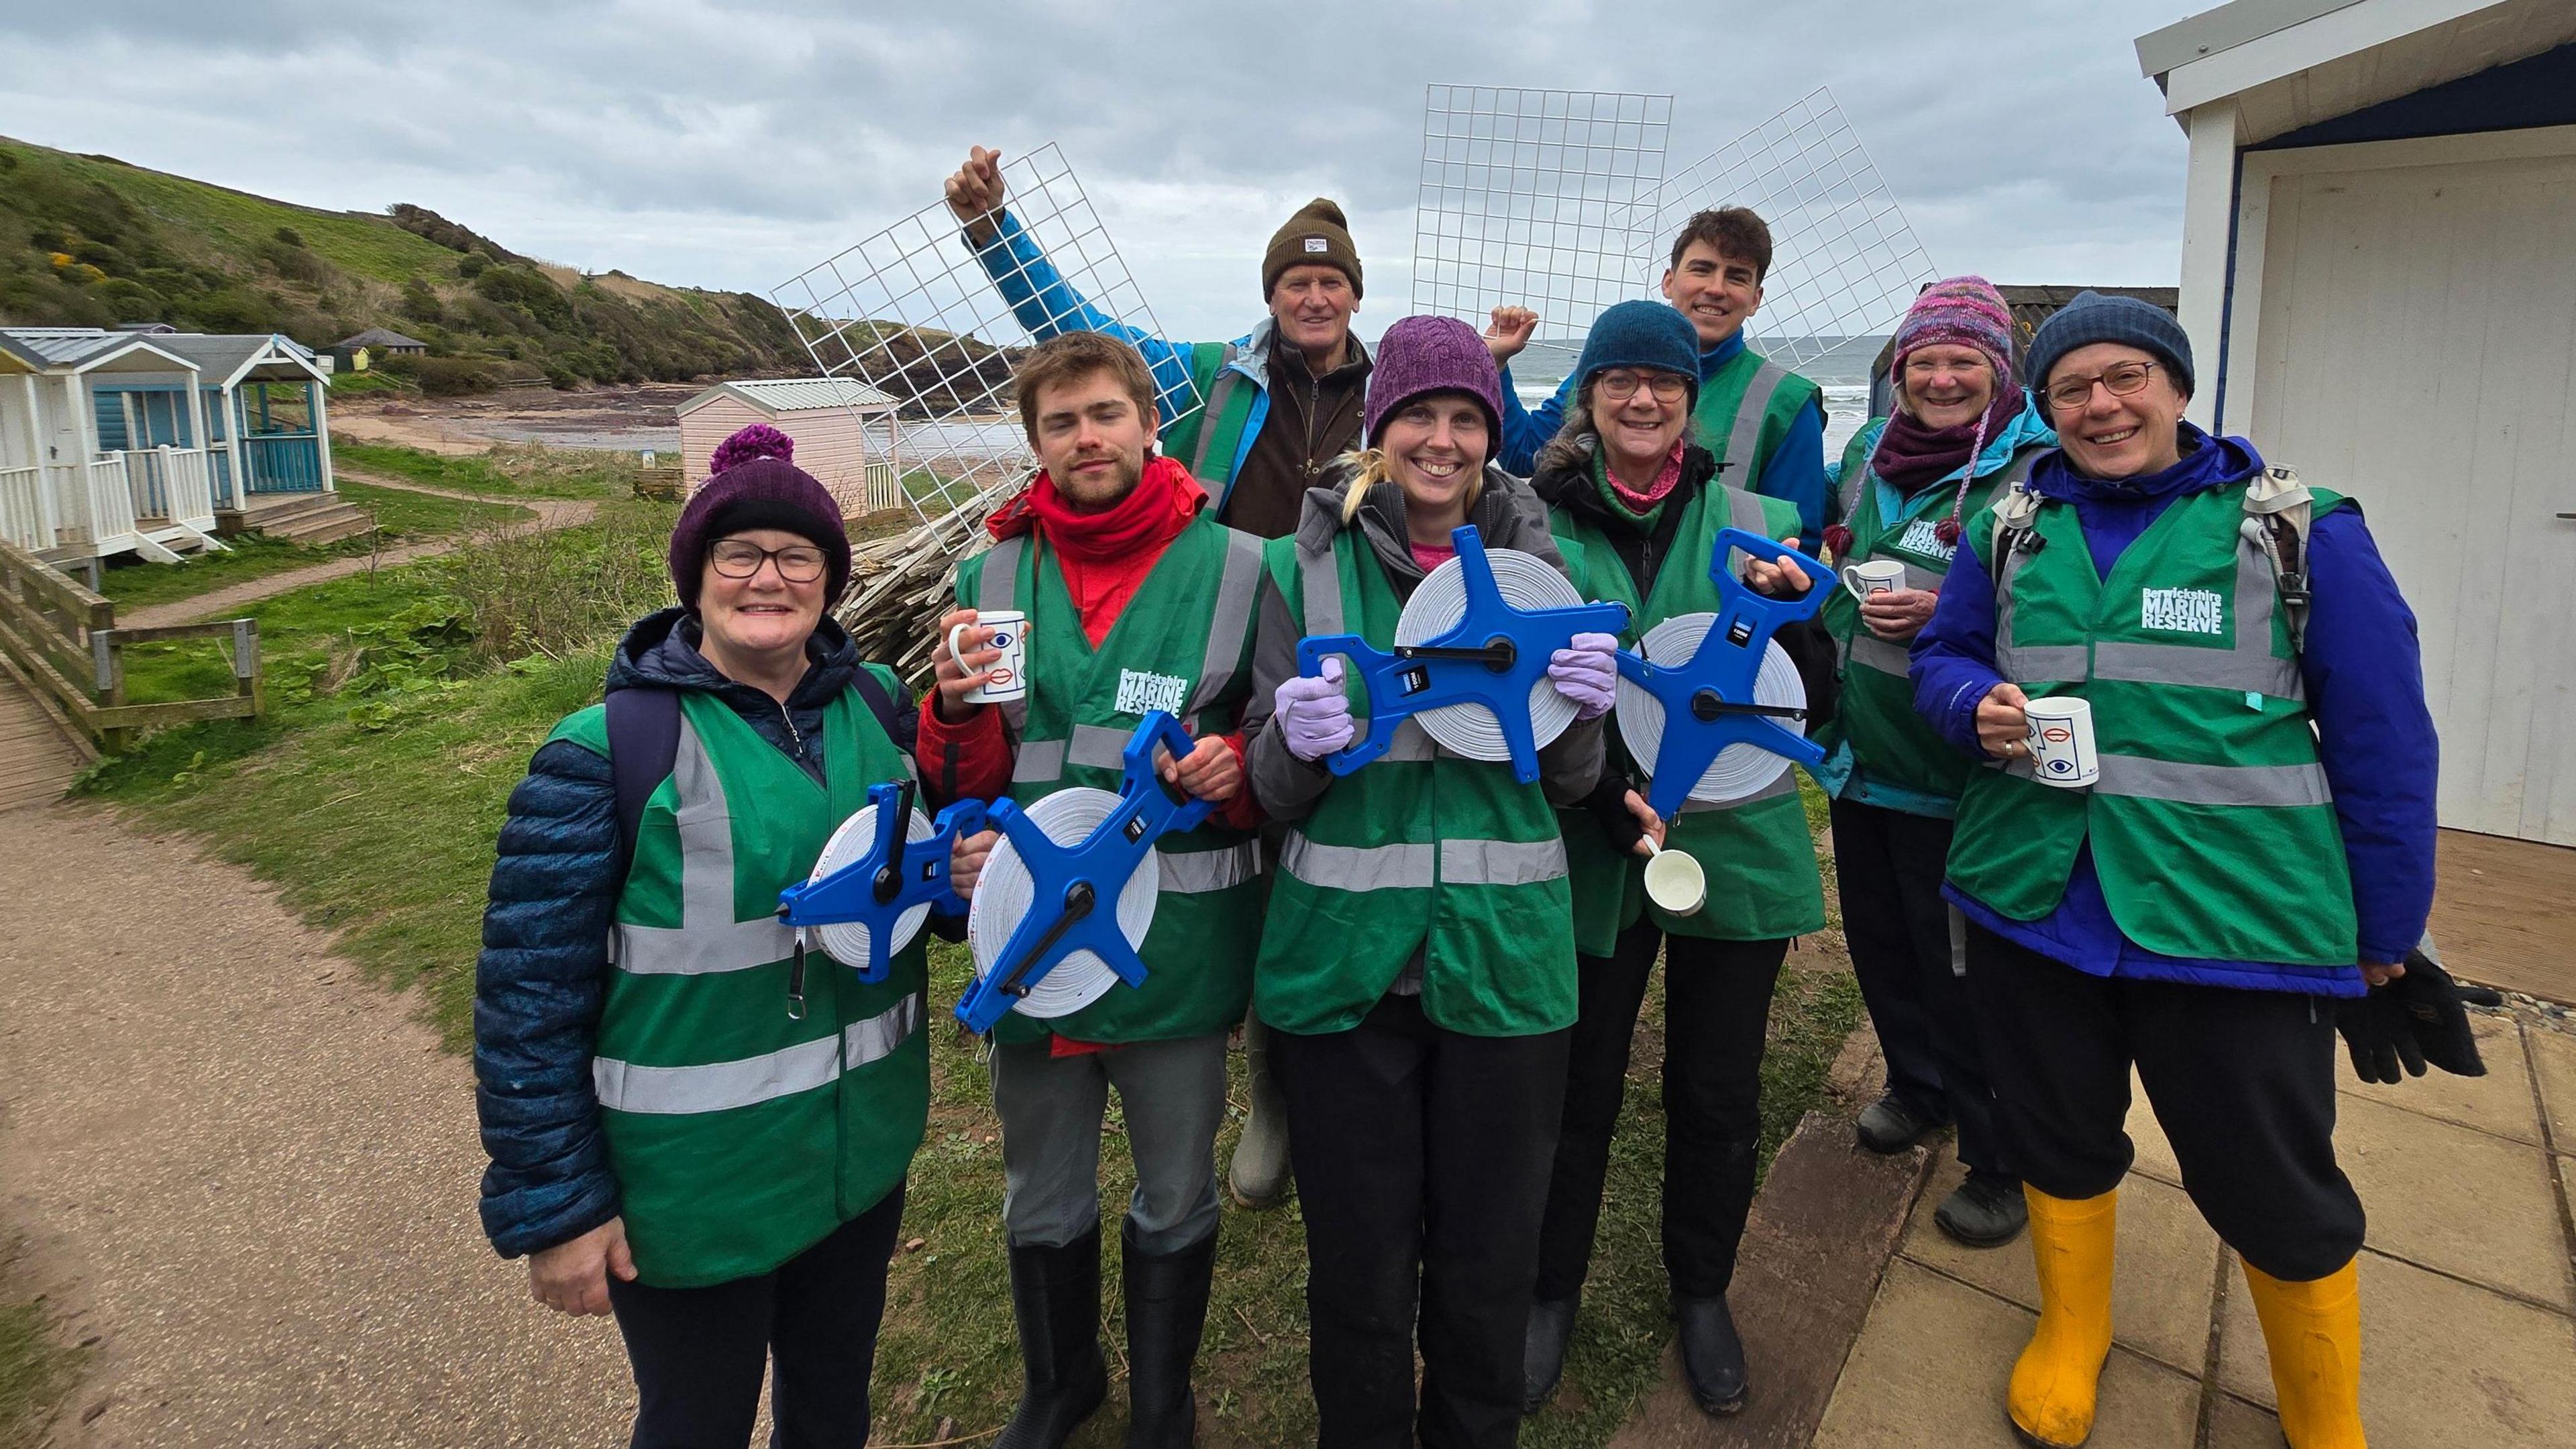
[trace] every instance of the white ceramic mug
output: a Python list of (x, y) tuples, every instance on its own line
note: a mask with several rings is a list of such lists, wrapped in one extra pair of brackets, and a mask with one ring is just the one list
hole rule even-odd
[(1893, 559), (1867, 559), (1843, 565), (1838, 572), (1844, 587), (1858, 600), (1876, 593), (1904, 588), (1905, 566), (1902, 561)]
[(2029, 727), (2027, 745), (2033, 777), (2041, 783), (2064, 788), (2091, 787), (2100, 777), (2090, 701), (2082, 698), (2041, 697), (2027, 700), (2024, 708)]
[(962, 622), (950, 629), (946, 641), (952, 659), (963, 660), (962, 636), (970, 628), (981, 627), (991, 632), (983, 647), (1001, 651), (1001, 657), (990, 667), (988, 679), (967, 692), (963, 699), (969, 704), (994, 704), (1019, 700), (1026, 696), (1025, 639), (1027, 616), (1019, 610), (982, 610), (972, 622)]
[(1681, 850), (1660, 848), (1653, 845), (1651, 837), (1646, 837), (1651, 855), (1643, 874), (1643, 884), (1647, 894), (1657, 907), (1672, 915), (1688, 915), (1697, 912), (1706, 901), (1705, 873), (1694, 857)]

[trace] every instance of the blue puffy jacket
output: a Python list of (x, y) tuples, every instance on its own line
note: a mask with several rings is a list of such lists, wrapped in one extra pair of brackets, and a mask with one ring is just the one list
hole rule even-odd
[[(567, 1242), (618, 1214), (620, 1194), (607, 1162), (592, 1079), (593, 1049), (609, 968), (605, 946), (621, 881), (614, 791), (609, 760), (575, 743), (556, 740), (541, 747), (510, 799), (490, 886), (476, 980), (474, 1061), (482, 1142), (491, 1160), (482, 1180), (480, 1210), (485, 1233), (505, 1258)], [(632, 626), (612, 658), (605, 689), (651, 686), (713, 693), (816, 779), (823, 778), (823, 712), (851, 683), (860, 666), (855, 645), (838, 625), (825, 618), (808, 644), (810, 667), (784, 707), (767, 693), (725, 678), (698, 651), (696, 622), (674, 607)]]

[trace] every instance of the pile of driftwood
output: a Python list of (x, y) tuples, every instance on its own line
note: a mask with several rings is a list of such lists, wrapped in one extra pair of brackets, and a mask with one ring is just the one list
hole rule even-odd
[(891, 666), (910, 686), (924, 687), (930, 673), (937, 619), (952, 607), (955, 563), (990, 542), (982, 526), (999, 501), (980, 499), (902, 534), (858, 544), (853, 551), (851, 587), (836, 615), (852, 636), (863, 658)]

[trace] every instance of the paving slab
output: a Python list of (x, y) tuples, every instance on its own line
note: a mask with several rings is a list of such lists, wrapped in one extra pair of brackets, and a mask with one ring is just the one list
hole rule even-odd
[(2536, 1026), (2527, 1032), (2528, 1046), (2533, 1064), (2537, 1069), (2555, 1148), (2562, 1153), (2576, 1153), (2576, 1035)]
[(2534, 1145), (2542, 1144), (2538, 1110), (2533, 1100), (2518, 1023), (2504, 1012), (2473, 1011), (2472, 1026), (2487, 1073), (2479, 1077), (2462, 1077), (2435, 1069), (2392, 1085), (2363, 1083), (2350, 1072), (2348, 1056), (2338, 1052), (2337, 1083), (2345, 1099), (2364, 1099)]
[(2566, 1308), (2576, 1306), (2569, 1284), (2568, 1254), (2547, 1157), (2535, 1149), (2361, 1098), (2347, 1097), (2341, 1101), (2336, 1139), (2337, 1159), (2356, 1186), (2369, 1216), (2368, 1246), (2508, 1292), (2526, 1295)]
[[(2359, 1261), (2363, 1344), (2363, 1416), (2373, 1442), (2384, 1445), (2567, 1446), (2576, 1436), (2576, 1326), (2570, 1319), (2366, 1250)], [(2276, 1402), (2258, 1321), (2240, 1281), (2225, 1296), (2219, 1376), (2220, 1387), (2269, 1408)]]
[[(2115, 1340), (2179, 1371), (2196, 1376), (2204, 1365), (2220, 1243), (2187, 1196), (2177, 1188), (2133, 1173), (2123, 1184), (2118, 1208), (2113, 1307)], [(2035, 1313), (2040, 1305), (2034, 1257), (2026, 1236), (1998, 1249), (1970, 1249), (1951, 1241), (1932, 1220), (1932, 1209), (1965, 1173), (1952, 1159), (1941, 1164), (1927, 1188), (1900, 1249), (1907, 1258), (1978, 1286)]]
[(2214, 1396), (2208, 1419), (2207, 1449), (2282, 1449), (2283, 1437), (2276, 1414), (2222, 1393)]
[[(1901, 1258), (1890, 1263), (1875, 1305), (1814, 1443), (1817, 1449), (1901, 1449), (1937, 1444), (1946, 1449), (2017, 1449), (2003, 1405), (2011, 1365), (2033, 1328), (2035, 1314)], [(2088, 1449), (2170, 1449), (2195, 1442), (2200, 1389), (2196, 1380), (2115, 1347), (2103, 1376), (2101, 1407)]]
[(2181, 1184), (2180, 1170), (2169, 1140), (2154, 1115), (2140, 1079), (2133, 1069), (2131, 1077), (2131, 1107), (2124, 1126), (2134, 1145), (2133, 1171), (2146, 1174), (2176, 1186)]

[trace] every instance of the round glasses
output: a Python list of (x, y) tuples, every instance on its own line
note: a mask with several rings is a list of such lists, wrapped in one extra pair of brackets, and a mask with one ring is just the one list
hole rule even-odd
[(2047, 387), (2045, 395), (2051, 406), (2061, 412), (2075, 410), (2087, 404), (2097, 383), (2113, 396), (2132, 396), (2144, 387), (2157, 363), (2129, 361), (2116, 364), (2094, 376), (2061, 380)]
[(780, 577), (786, 582), (801, 584), (814, 582), (822, 578), (826, 567), (826, 557), (822, 549), (809, 545), (793, 545), (778, 549), (764, 549), (743, 539), (723, 539), (712, 545), (708, 553), (709, 562), (719, 576), (732, 579), (750, 579), (759, 572), (764, 561), (775, 560)]
[(1599, 375), (1595, 383), (1602, 395), (1613, 401), (1624, 401), (1634, 396), (1641, 386), (1649, 387), (1656, 401), (1667, 404), (1682, 401), (1687, 394), (1689, 382), (1680, 376), (1659, 371), (1648, 376), (1626, 371), (1610, 371)]

